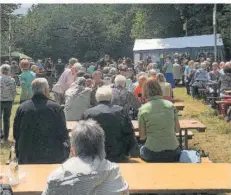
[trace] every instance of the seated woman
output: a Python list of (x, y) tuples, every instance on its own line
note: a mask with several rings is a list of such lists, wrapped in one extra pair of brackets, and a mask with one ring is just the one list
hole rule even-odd
[(145, 101), (145, 100), (142, 96), (142, 88), (147, 79), (147, 78), (148, 77), (143, 75), (139, 77), (138, 80), (138, 84), (139, 82), (138, 86), (134, 89), (134, 94), (138, 99), (141, 104), (146, 102)]
[(157, 81), (158, 81), (162, 91), (163, 97), (163, 98), (172, 102), (174, 101), (172, 95), (172, 88), (170, 83), (166, 82), (166, 80), (163, 74), (162, 73), (158, 73), (157, 76)]
[(225, 96), (224, 93), (226, 90), (231, 90), (231, 68), (228, 66), (226, 66), (222, 69), (224, 69), (224, 74), (221, 75), (219, 79), (220, 92), (220, 96), (223, 97)]
[(206, 84), (208, 83), (208, 73), (206, 69), (206, 64), (204, 61), (202, 64), (201, 62), (200, 68), (195, 72), (194, 79), (194, 83), (192, 85), (192, 94), (193, 98), (197, 96), (198, 98), (199, 94), (199, 89), (204, 88), (206, 88)]
[(143, 96), (149, 100), (147, 103), (142, 106), (139, 110), (138, 116), (139, 128), (140, 142), (145, 144), (140, 148), (140, 155), (142, 159), (148, 162), (178, 162), (181, 152), (177, 138), (175, 133), (179, 131), (180, 128), (177, 111), (172, 103), (162, 98), (162, 91), (160, 86), (158, 82), (152, 79), (148, 79), (148, 81), (144, 84), (143, 89)]
[(80, 120), (84, 112), (91, 107), (90, 102), (91, 89), (87, 87), (86, 86), (86, 79), (82, 77), (77, 78), (77, 82), (75, 82), (76, 86), (73, 86), (66, 91), (65, 94), (65, 106), (64, 111), (66, 119), (67, 120)]

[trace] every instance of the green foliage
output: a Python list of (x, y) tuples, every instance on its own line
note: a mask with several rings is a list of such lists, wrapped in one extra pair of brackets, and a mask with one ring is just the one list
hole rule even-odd
[[(132, 56), (132, 50), (135, 39), (176, 37), (179, 36), (184, 36), (183, 24), (187, 18), (187, 25), (188, 35), (194, 35), (209, 34), (213, 33), (212, 20), (213, 5), (193, 4), (180, 4), (176, 5), (170, 4), (153, 4), (149, 5), (139, 4), (117, 4), (112, 5), (100, 4), (51, 4), (39, 4), (32, 7), (27, 16), (19, 19), (15, 19), (14, 29), (15, 33), (14, 43), (17, 48), (21, 48), (26, 54), (35, 58), (42, 58), (50, 56), (56, 59), (60, 57), (67, 60), (71, 56), (75, 56), (82, 60), (92, 60), (98, 58), (105, 53), (108, 53), (114, 57)], [(218, 5), (218, 33), (221, 33), (224, 39), (225, 44), (229, 49), (230, 41), (230, 5)]]

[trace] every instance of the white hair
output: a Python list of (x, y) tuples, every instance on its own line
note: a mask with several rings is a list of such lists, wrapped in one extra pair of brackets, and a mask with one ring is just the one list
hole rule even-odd
[(95, 97), (96, 97), (97, 102), (106, 101), (111, 101), (112, 97), (112, 91), (111, 87), (107, 86), (103, 86), (97, 89)]
[(121, 75), (117, 75), (114, 82), (115, 82), (115, 83), (116, 88), (118, 86), (125, 87), (126, 82), (126, 78), (125, 77)]
[(89, 120), (83, 121), (84, 120), (79, 121), (75, 129), (72, 131), (71, 136), (71, 146), (75, 148), (77, 152), (76, 153), (77, 156), (83, 159), (89, 159), (93, 160), (98, 157), (101, 160), (105, 159), (106, 154), (105, 153), (105, 138), (104, 131), (97, 122), (91, 119), (87, 119)]
[(141, 76), (146, 76), (146, 73), (144, 72), (139, 72), (136, 76), (136, 77), (138, 81)]
[(11, 69), (10, 65), (6, 64), (4, 64), (0, 67), (0, 71), (2, 75), (10, 75)]
[(37, 78), (33, 80), (31, 85), (32, 89), (32, 91), (33, 95), (38, 94), (45, 94), (43, 93), (47, 90), (49, 90), (49, 88), (48, 81), (44, 78)]
[(202, 62), (200, 66), (201, 68), (206, 69), (207, 63), (206, 62)]
[(82, 69), (82, 65), (78, 62), (76, 63), (71, 67), (77, 70), (81, 70)]

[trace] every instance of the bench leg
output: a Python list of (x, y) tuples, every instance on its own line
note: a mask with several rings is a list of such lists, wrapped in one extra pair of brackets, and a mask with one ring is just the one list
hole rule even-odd
[(187, 151), (188, 147), (188, 131), (189, 130), (185, 129), (185, 148)]
[(180, 148), (183, 149), (182, 144), (183, 140), (182, 139), (182, 130), (180, 128), (179, 135), (179, 140)]

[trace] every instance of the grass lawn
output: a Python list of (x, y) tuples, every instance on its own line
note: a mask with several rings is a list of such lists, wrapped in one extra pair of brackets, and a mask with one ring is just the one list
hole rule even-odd
[[(196, 131), (194, 131), (194, 136), (192, 140), (189, 140), (189, 147), (203, 150), (208, 153), (210, 157), (213, 162), (227, 162), (231, 163), (231, 126), (225, 122), (223, 118), (216, 116), (214, 110), (205, 105), (200, 101), (194, 100), (189, 96), (186, 95), (185, 88), (175, 88), (174, 92), (176, 98), (184, 99), (185, 110), (180, 112), (182, 113), (181, 119), (197, 119), (207, 126), (206, 133), (199, 133)], [(17, 95), (12, 111), (11, 118), (11, 125), (9, 142), (0, 145), (0, 164), (5, 164), (8, 159), (10, 150), (10, 146), (14, 144), (13, 141), (12, 134), (13, 120), (17, 109), (19, 105), (19, 95)]]

